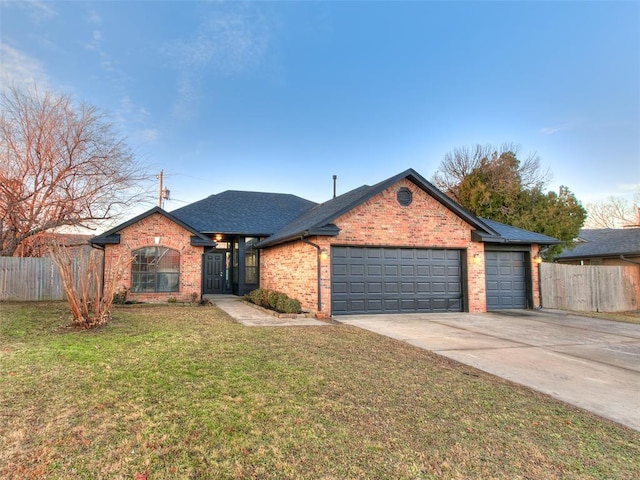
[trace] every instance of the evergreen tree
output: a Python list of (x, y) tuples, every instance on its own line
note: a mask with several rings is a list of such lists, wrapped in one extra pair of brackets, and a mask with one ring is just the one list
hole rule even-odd
[[(544, 190), (549, 176), (548, 172), (540, 173), (539, 158), (530, 155), (523, 164), (517, 157), (517, 149), (504, 148), (500, 151), (492, 150), (488, 147), (476, 147), (475, 152), (482, 151), (483, 155), (466, 158), (464, 154), (471, 151), (466, 148), (459, 149), (446, 156), (434, 178), (435, 183), (444, 188), (447, 194), (475, 215), (556, 238), (563, 241), (563, 245), (554, 246), (546, 251), (545, 258), (551, 259), (560, 252), (565, 245), (570, 245), (576, 237), (586, 218), (586, 211), (567, 186), (561, 186), (558, 193)], [(465, 164), (465, 169), (455, 168), (461, 164)]]

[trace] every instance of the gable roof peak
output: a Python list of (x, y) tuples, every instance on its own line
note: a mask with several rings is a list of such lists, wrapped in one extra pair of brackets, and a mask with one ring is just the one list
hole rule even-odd
[(490, 237), (499, 236), (497, 232), (444, 194), (414, 170), (411, 168), (371, 186), (363, 185), (311, 208), (293, 221), (258, 244), (259, 248), (286, 242), (301, 236), (326, 229), (335, 232), (331, 225), (339, 217), (365, 202), (371, 198), (404, 179), (408, 179), (444, 206), (473, 227), (483, 231)]
[(158, 206), (154, 206), (154, 207), (134, 217), (91, 239), (90, 243), (97, 245), (103, 245), (106, 243), (112, 243), (110, 239), (115, 236), (119, 236), (118, 232), (154, 214), (159, 214), (188, 231), (204, 245), (213, 245), (212, 241), (207, 237), (187, 223)]

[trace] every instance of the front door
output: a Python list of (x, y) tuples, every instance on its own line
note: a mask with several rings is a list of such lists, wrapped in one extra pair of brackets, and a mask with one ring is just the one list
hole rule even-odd
[(219, 294), (223, 293), (225, 278), (225, 252), (210, 252), (205, 253), (204, 270), (204, 285), (203, 294)]

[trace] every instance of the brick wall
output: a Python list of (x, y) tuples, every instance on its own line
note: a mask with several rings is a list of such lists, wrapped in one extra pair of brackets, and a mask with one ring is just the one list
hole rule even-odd
[[(117, 259), (122, 253), (130, 255), (132, 251), (142, 247), (155, 246), (155, 238), (159, 236), (160, 242), (156, 245), (176, 250), (180, 253), (180, 267), (179, 292), (147, 293), (129, 293), (128, 298), (140, 301), (165, 302), (170, 296), (182, 301), (189, 300), (192, 292), (196, 292), (199, 298), (201, 291), (201, 268), (203, 247), (195, 247), (190, 245), (191, 233), (158, 213), (155, 213), (120, 231), (120, 245), (105, 245), (105, 278), (109, 275)], [(120, 283), (130, 289), (131, 283), (131, 270), (129, 267)]]
[(541, 308), (540, 282), (540, 270), (539, 263), (535, 262), (535, 257), (539, 256), (540, 249), (538, 245), (534, 244), (531, 248), (529, 259), (531, 263), (531, 268), (533, 299), (533, 308)]
[(276, 246), (262, 251), (260, 259), (260, 287), (284, 292), (292, 298), (299, 300), (304, 310), (316, 313), (317, 297), (317, 252), (316, 248), (300, 241)]
[[(404, 179), (336, 219), (335, 223), (341, 230), (337, 237), (313, 237), (309, 239), (324, 249), (321, 261), (322, 309), (325, 314), (330, 314), (331, 301), (330, 282), (330, 248), (331, 244), (344, 245), (357, 245), (463, 249), (467, 251), (469, 306), (470, 312), (482, 312), (486, 310), (486, 301), (484, 267), (484, 244), (471, 241), (471, 226), (462, 220), (410, 181)], [(280, 290), (302, 301), (303, 308), (315, 311), (317, 307), (317, 276), (316, 249), (299, 241), (263, 250), (261, 256), (261, 286)], [(407, 187), (413, 194), (413, 201), (409, 207), (400, 206), (395, 198), (398, 187)]]

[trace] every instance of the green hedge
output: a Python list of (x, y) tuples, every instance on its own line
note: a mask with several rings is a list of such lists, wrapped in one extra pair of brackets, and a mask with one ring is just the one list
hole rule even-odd
[(245, 299), (257, 305), (283, 313), (294, 314), (301, 313), (301, 305), (299, 301), (295, 299), (292, 299), (283, 293), (268, 289), (258, 288), (245, 295)]

